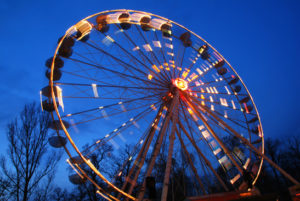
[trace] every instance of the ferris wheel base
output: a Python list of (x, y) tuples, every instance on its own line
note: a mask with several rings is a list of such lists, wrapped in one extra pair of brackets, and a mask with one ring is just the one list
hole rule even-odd
[(247, 198), (247, 200), (249, 200), (248, 198), (255, 197), (260, 195), (260, 193), (257, 188), (256, 190), (255, 188), (250, 191), (238, 191), (226, 192), (214, 194), (207, 195), (194, 197), (190, 197), (185, 200), (186, 201), (228, 201), (239, 200), (243, 200), (243, 198)]
[(260, 195), (260, 193), (257, 189), (253, 189), (250, 191), (243, 191), (227, 192), (221, 193), (202, 196), (196, 197), (190, 197), (185, 200), (186, 201), (269, 201), (286, 200), (288, 197), (288, 200), (296, 201), (300, 201), (300, 185), (294, 185), (287, 190), (290, 192), (285, 192), (290, 195), (283, 195), (282, 192), (278, 192), (264, 195)]

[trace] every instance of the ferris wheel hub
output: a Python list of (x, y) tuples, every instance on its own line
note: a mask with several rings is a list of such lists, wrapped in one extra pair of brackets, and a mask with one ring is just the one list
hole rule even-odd
[(188, 82), (185, 80), (181, 78), (176, 78), (173, 83), (177, 88), (183, 91), (187, 90), (188, 88)]

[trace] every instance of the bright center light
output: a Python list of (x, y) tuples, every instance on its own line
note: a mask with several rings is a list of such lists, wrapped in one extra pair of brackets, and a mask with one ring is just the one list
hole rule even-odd
[(179, 78), (176, 78), (174, 82), (175, 86), (180, 89), (184, 91), (185, 90), (188, 88), (188, 82), (183, 79)]

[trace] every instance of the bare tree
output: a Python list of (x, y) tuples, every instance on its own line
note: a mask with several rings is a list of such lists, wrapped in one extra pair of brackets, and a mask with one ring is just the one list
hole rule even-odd
[(50, 196), (49, 200), (56, 201), (62, 201), (75, 200), (71, 198), (70, 197), (70, 196), (67, 190), (65, 189), (62, 190), (62, 189), (58, 187), (57, 188), (56, 187), (50, 195)]
[(8, 190), (10, 187), (10, 183), (6, 180), (4, 180), (4, 179), (0, 177), (0, 200), (3, 201), (8, 200), (9, 198), (9, 194)]
[(36, 103), (25, 105), (23, 110), (15, 120), (8, 124), (7, 136), (9, 145), (7, 155), (2, 155), (0, 162), (1, 171), (3, 176), (11, 185), (9, 189), (12, 199), (19, 201), (21, 200), (26, 201), (33, 197), (32, 195), (38, 188), (42, 180), (48, 175), (54, 174), (55, 168), (61, 156), (60, 152), (48, 151), (47, 149), (48, 145), (47, 144), (48, 140), (47, 135), (50, 118), (48, 114), (42, 112)]

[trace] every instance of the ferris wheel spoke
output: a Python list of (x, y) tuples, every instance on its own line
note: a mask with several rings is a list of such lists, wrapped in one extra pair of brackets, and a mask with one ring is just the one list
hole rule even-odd
[[(165, 56), (169, 55), (169, 57), (171, 57), (169, 61), (166, 61), (167, 68), (166, 68), (169, 72), (171, 78), (175, 78), (175, 68), (176, 70), (175, 61), (175, 55), (174, 50), (173, 39), (172, 37), (168, 37), (162, 36), (163, 41), (165, 42), (164, 45), (161, 45), (163, 49), (164, 53), (165, 51), (167, 55)], [(167, 47), (170, 50), (166, 50)], [(172, 74), (171, 72), (172, 70)]]
[[(187, 100), (187, 104), (191, 107), (194, 112), (201, 120), (207, 129), (212, 135), (214, 138), (222, 148), (225, 153), (227, 156), (235, 166), (240, 173), (241, 174), (243, 174), (243, 170), (237, 162), (232, 156), (230, 153), (229, 149), (227, 148), (223, 142), (217, 135), (210, 125), (208, 124), (206, 119), (203, 116), (197, 109), (197, 108), (194, 104), (194, 103), (189, 100)], [(186, 94), (183, 95), (187, 98)], [(192, 100), (194, 100), (193, 98)]]
[(284, 175), (292, 182), (296, 184), (299, 184), (299, 182), (292, 177), (286, 172), (277, 165), (265, 155), (262, 153), (250, 143), (247, 139), (242, 136), (232, 128), (229, 126), (223, 121), (215, 115), (208, 110), (206, 111), (221, 123), (230, 131), (239, 139), (246, 145), (248, 146), (257, 154), (262, 157), (266, 160), (279, 171)]
[[(158, 124), (160, 121), (161, 116), (163, 109), (163, 105), (161, 105), (160, 109), (159, 109), (150, 129), (147, 135), (147, 139), (144, 143), (141, 149), (130, 170), (128, 176), (127, 174), (126, 179), (122, 187), (122, 190), (125, 190), (126, 186), (130, 183), (130, 187), (128, 191), (129, 194), (131, 194), (134, 188), (139, 175), (142, 167), (143, 167), (148, 151), (153, 139), (155, 133), (157, 129)], [(133, 179), (131, 179), (132, 175), (133, 173)]]
[(145, 83), (147, 83), (160, 86), (163, 87), (164, 87), (164, 86), (157, 83), (152, 82), (147, 80), (145, 80), (141, 78), (134, 76), (123, 73), (110, 69), (107, 68), (102, 66), (86, 62), (76, 59), (71, 58), (67, 58), (70, 60), (81, 63), (87, 65), (94, 67), (98, 69), (113, 73), (120, 76), (120, 77), (125, 78), (131, 78), (141, 81)]
[[(248, 131), (249, 132), (250, 132), (249, 128), (244, 125), (243, 125), (239, 123), (235, 120), (231, 118), (227, 117), (227, 118), (223, 115), (220, 113), (216, 111), (214, 111), (216, 115), (217, 114), (219, 117), (226, 118), (224, 119), (228, 120), (238, 126)], [(211, 118), (211, 117), (206, 115), (206, 117)], [(241, 122), (244, 123), (246, 124), (246, 122)], [(217, 124), (217, 125), (221, 126), (218, 124)]]
[(140, 73), (142, 75), (148, 75), (145, 72), (122, 60), (113, 55), (108, 52), (104, 50), (95, 43), (91, 44), (86, 42), (85, 44), (86, 44), (91, 47), (99, 51), (114, 60), (118, 63), (125, 67), (126, 69), (129, 68), (135, 71), (136, 72)]
[[(158, 38), (157, 32), (155, 31), (154, 30), (155, 40), (156, 38), (157, 45), (159, 49), (159, 51), (163, 59), (163, 65), (162, 63), (163, 72), (168, 79), (171, 80), (172, 76), (170, 72), (170, 70), (165, 69), (170, 67), (167, 67), (168, 65), (165, 54), (164, 55), (165, 48), (161, 43), (159, 39)], [(168, 72), (170, 73), (167, 73)]]
[[(166, 165), (164, 178), (163, 182), (163, 186), (161, 198), (162, 201), (166, 201), (167, 199), (168, 189), (169, 185), (170, 177), (172, 162), (174, 147), (175, 135), (178, 118), (178, 111), (177, 109), (179, 96), (179, 92), (177, 91), (176, 90), (173, 101), (175, 101), (174, 108), (174, 110), (172, 110), (173, 115), (171, 118), (172, 125), (171, 130), (171, 132), (169, 136), (169, 141), (168, 154), (167, 161)], [(164, 137), (167, 138), (167, 137), (168, 136)]]
[(173, 40), (172, 38), (165, 38), (166, 40), (168, 39), (170, 41), (169, 48), (170, 50), (171, 48), (171, 52), (172, 53), (167, 52), (167, 54), (169, 53), (170, 57), (171, 55), (171, 60), (169, 62), (173, 64), (168, 65), (172, 67), (173, 71), (173, 79), (175, 76), (175, 70), (176, 68), (175, 63), (175, 59), (174, 55), (175, 57), (174, 49)]
[(151, 97), (154, 97), (160, 94), (155, 94), (153, 95), (147, 96), (135, 98), (136, 99), (130, 99), (126, 101), (116, 102), (108, 105), (100, 106), (98, 107), (85, 110), (84, 111), (76, 112), (62, 116), (62, 118), (67, 117), (68, 117), (84, 113), (98, 110), (106, 109), (114, 106), (118, 106), (122, 104), (125, 104), (141, 100), (144, 100)]
[[(231, 182), (232, 178), (231, 177), (228, 173), (232, 168), (231, 163), (228, 159), (231, 160), (225, 152), (222, 146), (216, 149), (214, 148), (219, 146), (212, 144), (216, 144), (215, 140), (218, 142), (216, 139), (217, 138), (211, 138), (208, 131), (202, 128), (206, 128), (204, 126), (199, 124), (195, 122), (197, 125), (197, 126), (202, 133), (202, 134), (204, 137), (206, 144), (211, 152), (213, 153), (215, 157), (217, 162), (219, 163), (223, 170), (228, 180), (230, 180), (230, 182), (232, 185), (233, 188), (235, 188), (232, 182)], [(227, 187), (223, 185), (222, 184), (223, 181), (219, 181), (225, 190), (226, 190)], [(220, 151), (223, 150), (225, 154), (220, 154), (222, 155), (218, 154), (223, 152)], [(235, 158), (239, 161), (237, 162), (241, 162), (236, 157), (232, 159), (236, 159)], [(212, 171), (216, 171), (212, 168), (211, 169)], [(232, 162), (235, 165), (235, 161)], [(238, 173), (238, 174), (240, 178), (240, 173)], [(238, 166), (236, 166), (234, 167), (238, 168)], [(215, 176), (217, 177), (216, 174)], [(201, 161), (201, 158), (200, 159)]]
[[(105, 119), (105, 118), (107, 119), (114, 116), (119, 115), (124, 113), (124, 111), (118, 111), (116, 112), (107, 114), (107, 112), (105, 115), (101, 114), (103, 115), (99, 117), (95, 117), (91, 119), (90, 119), (75, 123), (72, 125), (78, 125), (84, 123), (91, 122), (89, 121), (94, 121), (100, 119)], [(152, 109), (149, 105), (151, 104), (144, 104), (146, 105), (137, 106), (134, 108), (129, 109), (127, 110), (128, 112), (136, 110), (143, 108), (145, 108), (145, 106), (149, 106), (146, 110), (150, 108)], [(151, 106), (154, 105), (153, 103)]]
[[(76, 77), (82, 78), (88, 80), (103, 84), (110, 84), (107, 82), (105, 82), (101, 80), (96, 79), (89, 77), (83, 76), (83, 75), (72, 72), (67, 71), (63, 70), (62, 71), (62, 72), (73, 76)], [(55, 84), (58, 83), (60, 82), (55, 82)]]
[[(178, 56), (177, 60), (180, 60), (178, 61), (179, 63), (179, 67), (182, 68), (183, 63), (185, 56), (186, 51), (186, 47), (184, 45), (182, 56), (181, 54), (181, 58), (179, 55), (180, 55), (178, 52)], [(179, 70), (176, 75), (176, 77), (181, 77), (181, 74), (182, 70)]]
[[(145, 187), (145, 178), (149, 177), (151, 173), (155, 163), (156, 158), (161, 147), (163, 139), (165, 136), (166, 129), (168, 128), (169, 124), (171, 118), (173, 113), (173, 109), (177, 106), (178, 102), (178, 94), (171, 102), (171, 103), (168, 109), (168, 113), (166, 118), (163, 124), (162, 128), (159, 133), (150, 159), (144, 178), (142, 186)], [(145, 191), (143, 190), (141, 190), (137, 196), (138, 200), (141, 200), (144, 196)]]
[[(145, 64), (145, 62), (140, 61), (140, 60), (127, 50), (123, 47), (115, 40), (113, 39), (114, 40), (114, 44), (115, 44), (123, 51), (133, 59), (146, 69), (152, 73), (150, 74), (153, 74), (162, 79), (162, 80), (161, 82), (159, 79), (158, 81), (163, 84), (162, 82), (163, 80), (165, 83), (167, 80), (165, 78), (160, 76), (159, 72), (155, 71), (154, 71)], [(157, 79), (154, 75), (154, 78), (153, 79), (157, 80)], [(104, 35), (106, 36), (105, 33)], [(118, 25), (117, 27), (119, 27)]]
[[(199, 161), (201, 165), (202, 170), (204, 174), (204, 176), (208, 185), (210, 182), (210, 180), (208, 179), (206, 171), (204, 166), (202, 162), (203, 159), (198, 155), (199, 157)], [(196, 131), (191, 127), (192, 126), (188, 124), (187, 127), (189, 129), (190, 133), (198, 133), (198, 131)], [(192, 136), (191, 140), (192, 138), (194, 143), (194, 144), (198, 143), (198, 142), (203, 140), (202, 136), (201, 138), (200, 136), (199, 140), (195, 141), (194, 137)], [(186, 147), (190, 145), (191, 143), (192, 145), (191, 141), (190, 143), (186, 143)], [(195, 120), (190, 120), (193, 121)], [(180, 126), (179, 127), (180, 129)]]
[[(100, 84), (95, 84), (96, 87), (114, 88), (131, 89), (149, 90), (165, 90), (165, 89), (150, 87), (140, 87), (120, 85), (112, 85), (108, 84), (104, 85)], [(92, 85), (92, 84), (76, 83), (69, 83), (57, 82), (54, 84), (59, 85), (80, 86), (86, 86), (91, 87)]]
[(206, 164), (215, 176), (219, 182), (226, 191), (230, 191), (219, 175), (215, 170), (210, 162), (201, 151), (194, 140), (191, 136), (187, 131), (181, 122), (179, 121), (178, 123), (180, 128), (184, 133), (185, 135), (189, 140), (190, 141), (197, 152), (200, 160), (202, 159), (204, 160)]
[[(201, 85), (204, 87), (198, 87), (201, 86), (199, 83), (195, 85), (189, 85), (190, 92), (205, 94), (220, 95), (237, 96), (248, 96), (248, 94), (242, 93), (231, 92), (233, 91), (231, 90), (229, 90), (227, 86), (219, 85), (221, 86), (215, 85), (207, 85), (204, 83)], [(216, 82), (212, 83), (214, 84), (220, 84), (220, 81)], [(196, 89), (196, 90), (194, 89), (195, 87)], [(223, 80), (225, 80), (224, 78)], [(194, 82), (193, 84), (195, 84)]]
[[(228, 120), (241, 128), (245, 129), (248, 132), (250, 132), (250, 129), (247, 122), (246, 121), (242, 121), (238, 119), (235, 120), (234, 118), (227, 114), (226, 110), (224, 110), (224, 114), (222, 114), (215, 109), (210, 109), (207, 107), (206, 107), (199, 103), (198, 107), (199, 109), (204, 108), (206, 108), (206, 110), (209, 110), (214, 113), (220, 117), (225, 118), (225, 120)], [(240, 111), (240, 110), (229, 107), (227, 107), (227, 108), (232, 110), (243, 114), (244, 116), (245, 114), (245, 113)], [(212, 103), (216, 104), (220, 106), (225, 106), (223, 105), (215, 102), (211, 102), (211, 105)], [(250, 115), (254, 115), (256, 114), (248, 113), (246, 114)], [(210, 103), (209, 101), (206, 100), (204, 101)], [(197, 102), (196, 105), (198, 104)], [(219, 124), (218, 126), (220, 126)], [(210, 119), (210, 116), (209, 117)], [(240, 122), (242, 123), (239, 123)], [(243, 125), (244, 124), (246, 125)]]
[[(144, 110), (146, 111), (142, 112), (134, 117), (131, 118), (127, 121), (122, 124), (122, 125), (110, 132), (100, 139), (98, 139), (95, 143), (91, 145), (87, 148), (82, 151), (83, 154), (84, 152), (86, 156), (88, 156), (95, 151), (105, 144), (109, 142), (115, 138), (116, 137), (121, 135), (121, 132), (125, 132), (123, 131), (129, 128), (136, 123), (133, 122), (138, 121), (142, 118), (142, 117), (147, 115), (150, 111)], [(145, 139), (145, 135), (143, 135), (138, 142), (136, 146), (137, 146), (144, 143), (143, 140), (144, 137)], [(130, 155), (128, 161), (132, 160), (133, 155)]]
[[(154, 70), (154, 71), (148, 67), (151, 71), (150, 71), (151, 73), (147, 76), (152, 75), (150, 76), (156, 75), (161, 79), (164, 81), (168, 81), (168, 79), (165, 75), (164, 71), (161, 71), (153, 62), (141, 49), (133, 40), (127, 33), (123, 31), (123, 33), (128, 40), (133, 44), (135, 48), (134, 49), (136, 52), (137, 50), (139, 54), (142, 59), (143, 59), (144, 63), (146, 63), (145, 60), (146, 59), (147, 61), (151, 66)], [(139, 31), (140, 35), (141, 33), (138, 27), (136, 25), (136, 29)], [(120, 30), (120, 28), (116, 23), (116, 25)], [(149, 46), (149, 43), (145, 43), (148, 44)], [(152, 48), (149, 49), (152, 50)], [(156, 80), (155, 76), (154, 77)], [(142, 34), (141, 36), (143, 36)], [(152, 52), (151, 50), (150, 52)]]
[[(84, 150), (81, 152), (86, 152), (94, 146), (98, 145), (97, 146), (95, 149), (99, 148), (101, 146), (107, 142), (114, 137), (116, 137), (122, 130), (122, 132), (126, 129), (133, 125), (135, 125), (135, 122), (139, 121), (144, 116), (146, 116), (150, 111), (151, 113), (151, 109), (147, 108), (146, 109), (139, 113), (135, 116), (131, 118), (127, 121), (125, 122), (121, 125), (109, 133), (104, 136), (103, 138), (99, 139), (93, 144), (88, 147)], [(140, 140), (138, 143), (140, 144)]]
[(206, 195), (207, 194), (203, 184), (197, 172), (197, 170), (193, 163), (192, 162), (190, 155), (185, 146), (182, 138), (181, 137), (180, 132), (179, 134), (178, 129), (176, 129), (177, 138), (178, 136), (182, 149), (183, 147), (184, 153), (185, 155), (188, 160), (190, 166), (192, 170), (193, 171), (196, 178), (204, 195)]
[[(145, 37), (143, 33), (141, 31), (138, 26), (135, 26), (138, 31), (140, 36), (141, 36), (143, 40), (146, 44), (144, 44), (150, 47), (150, 51), (149, 51), (151, 55), (157, 63), (159, 67), (160, 65), (161, 67), (163, 66), (159, 60), (155, 53), (151, 47), (149, 42), (148, 41)], [(170, 78), (167, 77), (164, 70), (162, 71), (163, 73), (161, 74), (165, 80), (169, 81)], [(151, 64), (154, 66), (155, 66), (157, 71), (161, 72), (161, 69), (160, 71), (158, 66), (157, 68), (155, 64)], [(150, 60), (152, 59), (147, 58)], [(143, 54), (143, 55), (147, 56), (144, 54)]]
[[(234, 138), (234, 134), (232, 134), (229, 130), (224, 128), (223, 126), (210, 116), (207, 116), (207, 118), (211, 120), (211, 121), (215, 126), (219, 127), (224, 130), (225, 130), (225, 131), (229, 136), (233, 136)], [(252, 151), (254, 150), (249, 149), (249, 159), (251, 160), (252, 157), (251, 157), (254, 152)], [(243, 128), (247, 131), (248, 134), (249, 132), (249, 136), (251, 136), (251, 132), (250, 131), (248, 126), (248, 128), (246, 127), (240, 126)], [(243, 163), (244, 163), (239, 157), (235, 157), (238, 159), (236, 160), (240, 160), (240, 162), (244, 165)], [(248, 141), (251, 142), (251, 138), (249, 137)], [(245, 166), (242, 167), (245, 169), (246, 169)]]
[(223, 79), (213, 79), (215, 80), (211, 80), (205, 81), (205, 82), (201, 80), (201, 82), (196, 81), (196, 80), (190, 83), (194, 84), (192, 85), (191, 85), (188, 87), (192, 90), (194, 89), (192, 88), (197, 88), (201, 86), (206, 87), (212, 86), (214, 84), (220, 84), (220, 85), (224, 83), (225, 82), (227, 81)]
[[(79, 57), (91, 63), (96, 65), (101, 66), (99, 63), (95, 62), (95, 60), (92, 60), (86, 57), (81, 54), (77, 54)], [(107, 74), (107, 73), (111, 71), (108, 71), (104, 70), (102, 71), (105, 75), (106, 79), (112, 80), (113, 79), (115, 78), (111, 76), (113, 75)], [(126, 70), (124, 71), (128, 70), (132, 75), (136, 77), (140, 77), (141, 76), (137, 76), (132, 70), (127, 68), (126, 66), (125, 69), (122, 71)], [(79, 66), (81, 70), (82, 71), (86, 73), (87, 73), (87, 70), (84, 69), (80, 66)], [(136, 82), (133, 82), (133, 80), (128, 79), (126, 80), (132, 83), (137, 84)], [(110, 62), (112, 67), (115, 65), (111, 62)], [(121, 72), (119, 73), (123, 73), (125, 72)], [(93, 66), (94, 68), (96, 67), (94, 66)], [(101, 69), (97, 68), (98, 69), (100, 70)], [(91, 77), (90, 74), (89, 77)], [(137, 81), (136, 79), (135, 81)]]
[[(238, 109), (236, 105), (239, 105), (240, 107), (239, 103), (235, 103), (232, 99), (231, 102), (232, 106), (229, 106), (229, 105), (226, 98), (220, 98), (220, 102), (215, 101), (214, 102), (212, 98), (208, 99), (210, 100), (204, 98), (194, 97), (198, 101), (197, 103), (198, 107), (202, 107), (205, 106), (205, 103), (210, 103), (211, 105), (210, 110), (212, 111), (216, 111), (215, 106), (221, 107), (225, 109), (226, 108), (231, 111), (239, 112), (240, 113), (246, 115), (256, 116), (256, 114), (250, 112), (245, 111), (245, 109), (241, 107)], [(245, 118), (246, 120), (248, 119), (246, 118)], [(207, 108), (208, 110), (208, 107)]]
[[(139, 53), (141, 57), (144, 61), (145, 58), (149, 64), (154, 67), (155, 67), (154, 63), (145, 55), (141, 49), (132, 39), (127, 33), (123, 31), (124, 32), (122, 32), (127, 39), (133, 44), (135, 48)], [(115, 25), (120, 29), (120, 28), (116, 23)], [(145, 60), (144, 63), (146, 63)]]
[[(94, 64), (93, 67), (95, 67), (95, 65), (99, 66), (95, 68), (101, 69), (101, 66), (103, 71), (104, 69), (104, 73), (108, 71), (109, 72), (113, 72), (115, 74), (119, 71), (115, 71), (107, 70), (109, 68), (102, 67), (100, 64), (96, 63), (88, 58), (78, 54), (80, 57), (86, 60), (92, 64)], [(141, 77), (134, 74), (136, 73), (133, 73), (131, 69), (127, 68), (129, 67), (127, 66), (122, 63), (125, 68), (125, 70), (129, 70), (133, 76), (130, 77), (134, 77), (138, 78)], [(119, 72), (119, 73), (124, 74), (123, 72)], [(143, 72), (145, 77), (146, 73)], [(69, 59), (71, 59), (70, 57)], [(141, 80), (140, 78), (139, 80)], [(149, 80), (149, 77), (148, 78)]]

